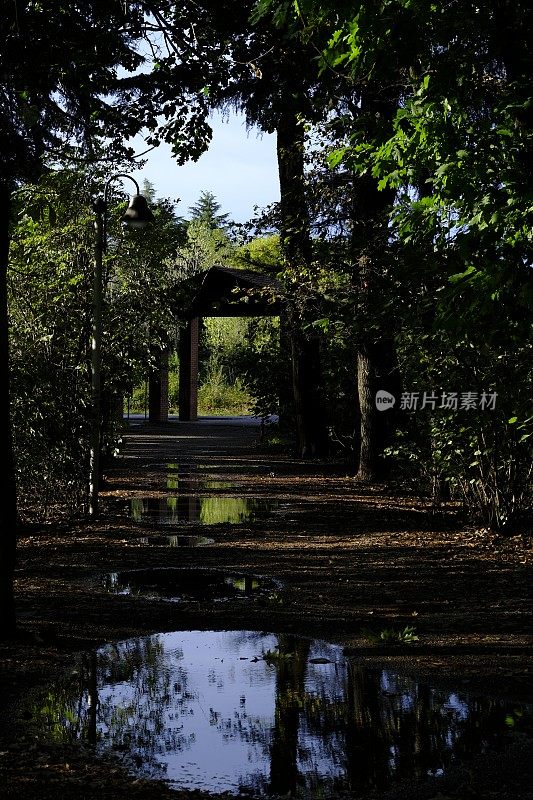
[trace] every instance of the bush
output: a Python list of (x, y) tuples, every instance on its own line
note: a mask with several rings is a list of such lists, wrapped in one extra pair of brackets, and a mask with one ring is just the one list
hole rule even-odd
[(198, 391), (198, 410), (200, 415), (242, 415), (250, 413), (250, 396), (240, 379), (236, 379), (232, 385), (226, 382), (222, 368), (213, 365)]

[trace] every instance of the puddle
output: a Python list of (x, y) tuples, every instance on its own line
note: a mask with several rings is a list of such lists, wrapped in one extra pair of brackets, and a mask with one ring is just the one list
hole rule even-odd
[(149, 523), (159, 525), (173, 525), (190, 522), (207, 525), (226, 524), (239, 524), (253, 521), (268, 514), (276, 505), (276, 501), (256, 498), (201, 496), (197, 495), (183, 496), (178, 495), (159, 498), (131, 498), (131, 516), (136, 522)]
[(167, 473), (166, 478), (165, 485), (167, 489), (175, 491), (190, 492), (200, 492), (203, 490), (225, 490), (234, 489), (237, 484), (233, 481), (218, 478), (214, 478), (196, 471), (195, 465), (187, 464), (178, 464), (170, 462), (166, 464)]
[(104, 586), (113, 593), (127, 595), (141, 595), (148, 598), (165, 600), (171, 602), (208, 601), (219, 601), (269, 594), (279, 588), (279, 584), (269, 579), (235, 574), (227, 574), (213, 570), (170, 568), (157, 568), (142, 570), (134, 570), (117, 573), (111, 573), (104, 578)]
[(184, 475), (177, 476), (170, 472), (167, 476), (165, 484), (166, 489), (174, 491), (191, 492), (198, 492), (208, 490), (219, 491), (236, 489), (237, 483), (225, 480), (213, 479), (207, 479), (196, 474)]
[(531, 711), (492, 699), (470, 697), (461, 691), (441, 690), (387, 670), (368, 671), (345, 660), (341, 647), (298, 637), (243, 631), (179, 631), (110, 644), (87, 656), (64, 685), (54, 684), (41, 707), (34, 706), (31, 713), (41, 720), (48, 736), (61, 741), (87, 740), (102, 754), (110, 752), (120, 756), (131, 773), (162, 780), (175, 789), (323, 799), (350, 792), (355, 797), (386, 788), (401, 780), (412, 781), (445, 774), (450, 766), (480, 753), (497, 751), (511, 730), (520, 728), (520, 713), (531, 721)]
[(202, 536), (171, 535), (167, 536), (163, 535), (156, 535), (158, 536), (140, 537), (134, 541), (144, 545), (164, 546), (175, 547), (184, 547), (186, 548), (207, 546), (215, 543), (214, 539)]

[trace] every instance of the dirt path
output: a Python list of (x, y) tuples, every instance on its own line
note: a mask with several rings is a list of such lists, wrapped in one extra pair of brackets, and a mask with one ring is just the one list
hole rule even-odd
[[(125, 432), (122, 455), (109, 471), (101, 496), (102, 514), (97, 522), (63, 526), (45, 525), (27, 532), (21, 540), (17, 577), (19, 620), (25, 639), (0, 647), (1, 704), (5, 714), (0, 722), (0, 797), (68, 797), (173, 797), (178, 794), (153, 783), (131, 779), (115, 764), (111, 768), (80, 747), (41, 742), (25, 703), (28, 696), (42, 697), (45, 687), (71, 662), (74, 654), (106, 642), (157, 631), (250, 629), (297, 633), (339, 643), (361, 664), (395, 669), (458, 689), (532, 703), (531, 542), (519, 537), (502, 538), (464, 527), (454, 506), (435, 510), (422, 499), (378, 486), (359, 487), (341, 463), (305, 462), (261, 448), (256, 426), (200, 423), (134, 424)], [(199, 601), (177, 604), (111, 593), (104, 582), (107, 575), (133, 569), (161, 567), (206, 568), (279, 582), (279, 588), (256, 600), (216, 603)], [(531, 739), (519, 738), (495, 762), (488, 757), (438, 784), (403, 788), (397, 797), (454, 797), (531, 798)], [(173, 521), (159, 516), (132, 516), (132, 500), (151, 498), (152, 508), (168, 515), (168, 494), (183, 498), (172, 506)], [(158, 539), (161, 533), (208, 537), (214, 541), (202, 547), (171, 547)], [(382, 630), (399, 630), (414, 627), (418, 641), (394, 645), (375, 641)], [(233, 498), (228, 511), (216, 498)], [(211, 524), (222, 513), (230, 513), (225, 522)], [(257, 514), (246, 519), (246, 501)]]

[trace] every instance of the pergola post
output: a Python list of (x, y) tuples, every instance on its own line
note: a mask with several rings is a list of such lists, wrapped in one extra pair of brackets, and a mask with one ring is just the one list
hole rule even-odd
[(180, 331), (179, 346), (179, 420), (184, 421), (197, 421), (198, 391), (198, 351), (199, 329), (199, 318), (195, 317), (188, 321), (187, 326)]

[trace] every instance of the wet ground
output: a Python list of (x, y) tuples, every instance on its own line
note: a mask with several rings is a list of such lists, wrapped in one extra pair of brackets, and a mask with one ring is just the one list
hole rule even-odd
[[(25, 640), (1, 648), (0, 795), (8, 797), (177, 797), (177, 793), (156, 781), (130, 777), (119, 763), (106, 764), (87, 744), (42, 738), (35, 709), (45, 707), (53, 687), (75, 659), (107, 643), (173, 631), (265, 631), (322, 640), (339, 647), (357, 668), (387, 671), (453, 696), (462, 693), (514, 706), (533, 701), (531, 674), (531, 539), (520, 535), (503, 538), (465, 526), (453, 505), (435, 510), (426, 500), (384, 486), (359, 486), (339, 462), (305, 462), (260, 447), (257, 427), (224, 421), (151, 425), (135, 419), (125, 433), (123, 453), (106, 477), (100, 520), (88, 524), (34, 527), (21, 541), (17, 580), (19, 616)], [(530, 798), (533, 751), (527, 731), (516, 729), (495, 758), (485, 754), (423, 781), (403, 775), (399, 788), (367, 784), (357, 797), (444, 797)], [(213, 569), (232, 590), (222, 599), (178, 591), (179, 603), (150, 591), (120, 591), (109, 575), (131, 577), (149, 569), (178, 571), (182, 575)]]

